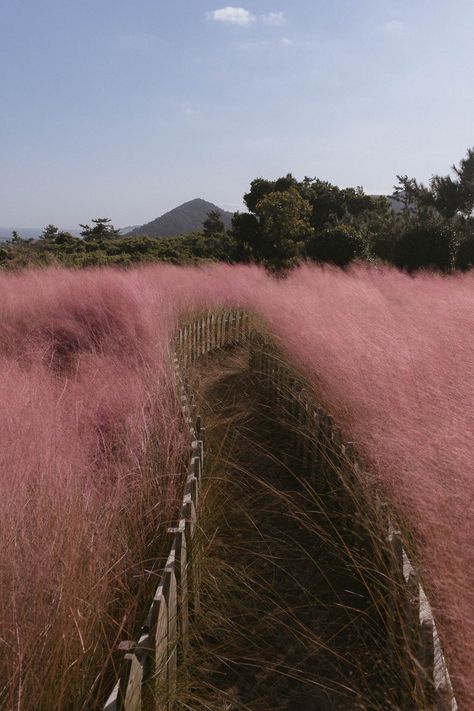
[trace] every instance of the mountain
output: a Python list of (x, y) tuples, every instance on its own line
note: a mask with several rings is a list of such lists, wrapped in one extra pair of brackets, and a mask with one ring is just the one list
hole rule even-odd
[(214, 204), (198, 198), (187, 202), (168, 212), (152, 221), (134, 229), (126, 233), (126, 237), (135, 236), (170, 237), (179, 235), (202, 229), (202, 224), (207, 217), (208, 213), (212, 211), (218, 211), (221, 215), (223, 221), (226, 228), (230, 228), (233, 213), (227, 212), (218, 207)]
[[(397, 198), (395, 194), (389, 195), (382, 195), (378, 194), (371, 197), (377, 198), (381, 198), (381, 197), (385, 198), (389, 201), (389, 205), (391, 209), (395, 214), (400, 214), (403, 210), (403, 203), (401, 199)], [(413, 204), (412, 209), (415, 209), (415, 206)]]
[(127, 235), (128, 234), (134, 230), (139, 228), (141, 226), (137, 225), (132, 225), (134, 226), (127, 226), (119, 229), (120, 235), (123, 236)]
[(388, 201), (389, 200), (392, 211), (397, 214), (401, 213), (403, 210), (403, 202), (394, 195), (390, 196), (387, 196)]

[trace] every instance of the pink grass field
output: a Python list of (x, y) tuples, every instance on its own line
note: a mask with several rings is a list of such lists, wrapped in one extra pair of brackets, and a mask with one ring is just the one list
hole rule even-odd
[(217, 266), (201, 269), (157, 265), (126, 272), (112, 269), (78, 272), (52, 270), (0, 275), (0, 522), (0, 706), (24, 711), (37, 708), (80, 708), (110, 646), (126, 637), (134, 615), (133, 600), (154, 528), (168, 516), (175, 496), (183, 446), (168, 359), (169, 345), (179, 319), (196, 312), (217, 307), (242, 306), (260, 314), (293, 361), (304, 371), (326, 407), (377, 476), (410, 525), (420, 550), (461, 708), (474, 709), (474, 597), (472, 579), (474, 560), (472, 504), (474, 500), (474, 276), (441, 277), (425, 274), (413, 278), (389, 269), (358, 267), (349, 272), (303, 266), (284, 280), (274, 280), (255, 267)]

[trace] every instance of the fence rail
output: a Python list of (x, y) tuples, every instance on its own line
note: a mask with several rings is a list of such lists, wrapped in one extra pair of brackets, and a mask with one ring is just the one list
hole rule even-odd
[[(176, 696), (178, 660), (186, 657), (189, 642), (188, 631), (189, 621), (199, 608), (199, 553), (196, 534), (198, 525), (199, 497), (204, 465), (204, 444), (200, 418), (196, 412), (194, 396), (187, 380), (186, 369), (203, 355), (227, 346), (246, 341), (250, 343), (250, 368), (259, 375), (270, 396), (273, 407), (291, 417), (296, 426), (292, 428), (295, 452), (300, 459), (304, 470), (314, 482), (318, 479), (325, 456), (329, 452), (347, 464), (346, 477), (354, 477), (355, 472), (362, 474), (350, 444), (344, 442), (331, 417), (323, 411), (304, 382), (286, 363), (275, 347), (255, 327), (252, 316), (244, 311), (228, 310), (202, 316), (181, 327), (175, 339), (173, 361), (185, 425), (189, 431), (190, 455), (183, 498), (176, 527), (167, 530), (171, 538), (168, 557), (136, 644), (126, 643), (117, 682), (104, 707), (104, 711), (141, 711), (145, 708), (144, 695), (148, 692), (154, 700), (152, 705), (160, 711), (171, 711)], [(457, 711), (457, 705), (431, 607), (412, 561), (403, 545), (401, 534), (389, 516), (386, 531), (387, 541), (393, 552), (395, 579), (399, 579), (404, 587), (410, 608), (407, 613), (419, 628), (421, 642), (417, 664), (424, 670), (425, 693), (435, 711)], [(380, 499), (377, 504), (383, 509), (384, 504)]]

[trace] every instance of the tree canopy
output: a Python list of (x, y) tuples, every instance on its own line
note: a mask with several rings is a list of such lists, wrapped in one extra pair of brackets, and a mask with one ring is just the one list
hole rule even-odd
[(427, 186), (406, 175), (398, 175), (393, 196), (401, 208), (394, 211), (388, 198), (366, 194), (361, 186), (341, 188), (321, 179), (308, 177), (298, 180), (290, 173), (272, 181), (261, 177), (252, 181), (243, 198), (249, 212), (234, 213), (231, 230), (226, 230), (221, 213), (215, 209), (208, 213), (201, 230), (176, 237), (121, 236), (108, 218), (100, 217), (81, 225), (81, 237), (76, 237), (49, 223), (35, 239), (25, 239), (16, 232), (0, 247), (0, 264), (3, 269), (21, 269), (29, 266), (61, 264), (74, 267), (100, 266), (108, 264), (127, 266), (142, 262), (165, 261), (176, 263), (199, 263), (204, 261), (253, 262), (264, 266), (274, 272), (284, 272), (305, 259), (346, 267), (354, 260), (384, 261), (411, 272), (421, 268), (448, 272), (454, 269), (470, 270), (474, 265), (474, 149), (472, 147), (448, 175), (434, 175)]

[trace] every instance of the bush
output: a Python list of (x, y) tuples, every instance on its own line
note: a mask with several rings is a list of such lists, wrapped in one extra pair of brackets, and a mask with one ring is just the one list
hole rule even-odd
[(394, 264), (398, 267), (412, 271), (422, 268), (432, 268), (447, 271), (451, 269), (453, 265), (455, 249), (456, 247), (454, 229), (446, 223), (435, 221), (425, 221), (420, 219), (410, 223), (402, 233), (394, 248)]
[(470, 269), (474, 266), (474, 219), (466, 221), (464, 234), (458, 247), (455, 260), (455, 267), (463, 271), (466, 271)]
[(327, 262), (341, 267), (345, 266), (355, 259), (362, 256), (364, 252), (364, 242), (361, 236), (354, 228), (344, 225), (325, 229), (308, 240), (306, 247), (306, 254), (310, 259), (321, 262)]

